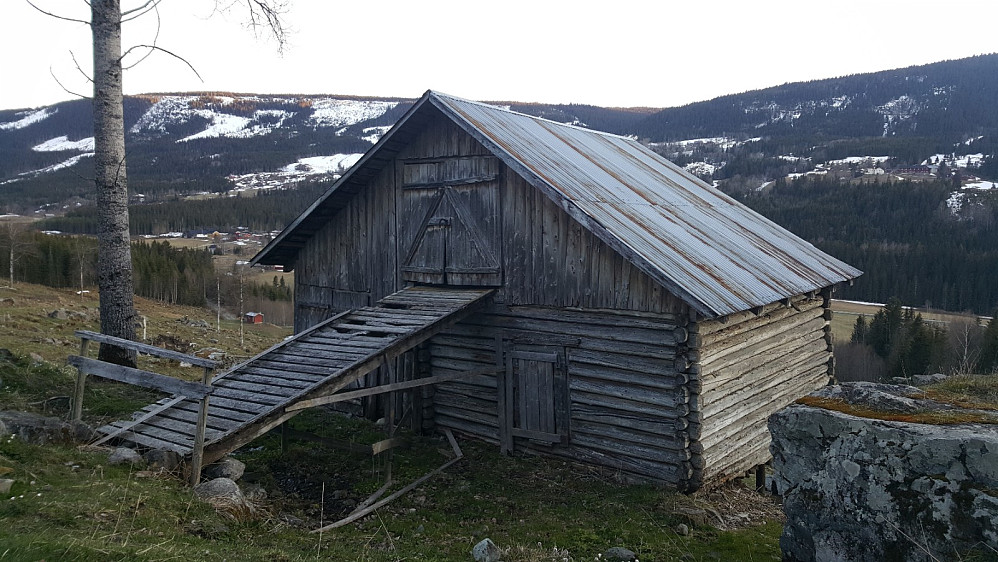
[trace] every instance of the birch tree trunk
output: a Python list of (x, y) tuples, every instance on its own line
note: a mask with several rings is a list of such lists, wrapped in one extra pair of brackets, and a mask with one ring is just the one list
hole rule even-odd
[[(132, 267), (130, 249), (127, 184), (126, 179), (121, 51), (121, 9), (119, 0), (91, 0), (91, 24), (93, 43), (93, 79), (94, 85), (93, 110), (95, 145), (95, 177), (98, 218), (98, 279), (101, 332), (107, 335), (133, 340), (135, 335), (134, 319)], [(115, 363), (135, 366), (135, 354), (116, 347), (101, 345), (99, 359)]]

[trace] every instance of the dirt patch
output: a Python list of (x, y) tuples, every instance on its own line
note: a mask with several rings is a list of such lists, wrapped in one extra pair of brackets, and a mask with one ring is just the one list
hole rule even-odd
[(166, 334), (158, 334), (152, 339), (151, 344), (154, 346), (163, 348), (183, 353), (189, 353), (193, 346), (192, 342), (189, 341), (177, 336)]

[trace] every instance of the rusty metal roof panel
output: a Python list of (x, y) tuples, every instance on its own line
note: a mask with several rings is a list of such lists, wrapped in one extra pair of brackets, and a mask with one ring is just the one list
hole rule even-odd
[(594, 229), (613, 247), (624, 250), (637, 265), (708, 317), (723, 316), (856, 278), (862, 272), (830, 256), (686, 172), (632, 139), (562, 124), (430, 91), (428, 99), (501, 157), (506, 163), (557, 199), (562, 208)]

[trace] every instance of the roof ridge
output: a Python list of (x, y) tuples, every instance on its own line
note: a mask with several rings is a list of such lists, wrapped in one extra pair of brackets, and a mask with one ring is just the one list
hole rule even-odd
[(620, 135), (586, 127), (582, 127), (568, 123), (564, 123), (543, 117), (536, 116), (480, 101), (472, 100), (430, 89), (423, 95), (431, 97), (451, 99), (461, 103), (466, 103), (511, 114), (549, 123), (558, 126), (565, 127), (605, 137), (609, 137), (616, 138), (640, 144), (634, 137)]

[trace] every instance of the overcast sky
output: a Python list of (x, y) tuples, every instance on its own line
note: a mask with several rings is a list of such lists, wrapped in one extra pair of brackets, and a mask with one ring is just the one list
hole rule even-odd
[[(290, 32), (287, 50), (281, 56), (272, 40), (258, 39), (245, 26), (240, 1), (226, 14), (213, 14), (212, 0), (161, 0), (158, 45), (192, 63), (203, 82), (182, 62), (158, 51), (125, 74), (125, 94), (198, 91), (329, 94), (417, 97), (429, 88), (474, 100), (593, 104), (597, 105), (669, 107), (784, 83), (890, 69), (998, 51), (998, 0), (899, 1), (887, 0), (729, 0), (615, 0), (611, 2), (546, 0), (456, 1), (432, 0), (291, 0), (286, 18)], [(23, 0), (3, 0), (4, 31), (0, 36), (0, 109), (36, 107), (73, 98), (58, 85), (53, 75), (71, 91), (89, 95), (90, 86), (74, 64), (71, 51), (85, 71), (90, 67), (89, 28), (83, 24), (56, 20), (35, 11)], [(157, 18), (149, 15), (125, 25), (124, 46), (154, 43)], [(34, 0), (37, 6), (70, 18), (89, 19), (87, 4), (78, 0)], [(125, 10), (146, 0), (122, 0)]]

